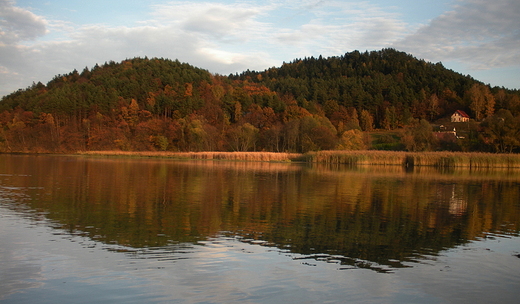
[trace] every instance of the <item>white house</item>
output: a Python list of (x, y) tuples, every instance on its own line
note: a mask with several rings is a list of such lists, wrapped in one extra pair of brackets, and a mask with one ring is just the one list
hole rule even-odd
[(461, 110), (457, 110), (451, 117), (451, 122), (468, 122), (470, 119), (469, 115), (463, 111)]

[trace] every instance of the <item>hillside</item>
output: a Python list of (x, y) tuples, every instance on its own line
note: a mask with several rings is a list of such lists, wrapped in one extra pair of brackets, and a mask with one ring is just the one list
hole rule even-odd
[[(244, 72), (238, 78), (242, 80), (250, 80), (263, 85), (281, 94), (290, 94), (309, 109), (320, 105), (328, 115), (340, 106), (348, 108), (365, 109), (374, 115), (376, 125), (380, 126), (384, 117), (384, 109), (390, 106), (395, 106), (397, 111), (411, 110), (413, 116), (434, 119), (458, 109), (471, 111), (462, 98), (472, 85), (479, 82), (468, 76), (464, 76), (443, 67), (441, 63), (434, 64), (419, 60), (408, 54), (391, 49), (379, 51), (360, 53), (356, 51), (339, 57), (298, 59), (279, 68), (274, 68), (261, 72)], [(431, 104), (432, 94), (437, 96), (439, 104), (435, 106)]]
[[(448, 116), (457, 109), (464, 110), (479, 122), (496, 114), (511, 115), (511, 129), (515, 129), (520, 112), (520, 92), (498, 88), (491, 88), (472, 78), (447, 69), (440, 64), (429, 63), (392, 49), (370, 52), (352, 52), (338, 57), (297, 59), (292, 62), (260, 72), (250, 71), (228, 76), (214, 75), (207, 71), (176, 60), (139, 58), (125, 60), (120, 63), (111, 62), (79, 72), (75, 70), (67, 75), (59, 75), (45, 85), (40, 83), (6, 96), (0, 101), (0, 152), (69, 152), (92, 150), (246, 151), (303, 152), (313, 150), (336, 149), (360, 149), (371, 148), (365, 132), (375, 129), (398, 130), (411, 142), (419, 139), (411, 130), (417, 130), (421, 119), (430, 122)], [(447, 145), (453, 149), (472, 149), (497, 150), (492, 134), (483, 132), (479, 134), (475, 133), (465, 144)], [(445, 146), (433, 142), (425, 146), (402, 143), (408, 149), (437, 149)], [(518, 145), (512, 142), (507, 144), (513, 152)]]

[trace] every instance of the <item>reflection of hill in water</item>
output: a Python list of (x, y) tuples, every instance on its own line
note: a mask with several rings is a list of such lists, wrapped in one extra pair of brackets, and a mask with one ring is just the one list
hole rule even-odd
[(519, 230), (520, 210), (518, 199), (520, 175), (512, 171), (496, 173), (488, 172), (453, 172), (442, 174), (430, 168), (408, 173), (397, 167), (331, 168), (276, 163), (208, 162), (109, 159), (66, 157), (0, 156), (7, 159), (2, 164), (2, 184), (23, 188), (31, 199), (27, 201), (31, 208), (42, 211), (60, 226), (74, 233), (80, 231), (92, 238), (108, 244), (115, 243), (136, 248), (159, 247), (173, 244), (194, 243), (215, 236), (224, 234), (249, 240), (262, 240), (271, 245), (305, 255), (311, 259), (338, 260), (345, 266), (374, 268), (372, 263), (398, 267), (423, 255), (435, 255), (438, 251), (464, 243), (488, 232), (517, 234)]

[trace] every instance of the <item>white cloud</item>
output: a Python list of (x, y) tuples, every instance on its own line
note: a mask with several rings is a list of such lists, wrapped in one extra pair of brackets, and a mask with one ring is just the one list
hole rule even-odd
[(176, 27), (177, 30), (188, 32), (195, 35), (202, 35), (200, 38), (221, 40), (228, 42), (238, 41), (242, 42), (246, 41), (255, 34), (262, 34), (270, 25), (257, 21), (258, 17), (272, 9), (272, 6), (266, 5), (258, 5), (243, 3), (232, 4), (214, 3), (204, 3), (196, 2), (180, 3), (174, 2), (167, 5), (158, 5), (154, 7), (155, 9), (154, 15), (159, 19), (155, 21), (164, 24), (169, 24)]
[(1, 95), (20, 87), (25, 75), (24, 72), (28, 72), (30, 67), (24, 55), (28, 49), (23, 43), (33, 40), (46, 34), (47, 30), (47, 23), (45, 19), (36, 15), (29, 11), (15, 6), (13, 1), (5, 0), (0, 0), (0, 83), (2, 83), (2, 87), (0, 87), (0, 95)]
[(143, 14), (142, 19), (127, 26), (114, 26), (109, 23), (80, 25), (62, 20), (48, 19), (16, 6), (13, 1), (0, 0), (0, 96), (38, 81), (46, 82), (56, 75), (111, 60), (117, 61), (138, 56), (162, 57), (180, 60), (216, 73), (226, 74), (247, 70), (261, 70), (299, 57), (323, 55), (328, 56), (339, 55), (354, 50), (372, 50), (392, 46), (428, 60), (439, 61), (458, 60), (476, 68), (515, 65), (519, 63), (520, 10), (516, 0), (498, 0), (490, 2), (475, 0), (458, 1), (459, 5), (420, 28), (412, 28), (403, 21), (403, 17), (368, 2), (349, 1), (287, 0), (219, 2), (175, 1), (151, 6), (151, 14)]
[[(269, 9), (265, 5), (202, 3), (182, 2), (154, 7), (153, 19), (140, 23), (145, 25), (126, 27), (112, 27), (106, 24), (99, 24), (80, 26), (58, 20), (50, 20), (51, 35), (61, 34), (56, 39), (43, 39), (26, 47), (15, 41), (0, 47), (2, 58), (9, 58), (9, 62), (0, 62), (0, 67), (5, 73), (0, 73), (0, 83), (3, 83), (0, 94), (5, 94), (17, 88), (25, 87), (35, 81), (48, 82), (54, 75), (67, 73), (75, 69), (81, 70), (84, 66), (91, 67), (96, 63), (100, 64), (112, 60), (117, 61), (138, 56), (159, 57), (177, 59), (208, 70), (212, 72), (225, 74), (246, 69), (262, 69), (274, 63), (261, 48), (246, 50), (251, 44), (264, 39), (270, 25), (257, 21), (258, 17)], [(15, 70), (19, 73), (19, 77), (13, 77)]]
[(402, 37), (406, 32), (405, 23), (400, 20), (396, 14), (385, 12), (380, 8), (365, 2), (345, 2), (321, 1), (321, 5), (312, 10), (312, 16), (311, 20), (297, 28), (287, 28), (279, 32), (275, 37), (282, 48), (288, 49), (300, 48), (304, 50), (303, 56), (318, 55), (332, 56), (339, 55), (352, 50), (370, 50), (382, 48)]
[(27, 10), (14, 6), (14, 2), (9, 0), (0, 0), (0, 42), (7, 44), (21, 41), (32, 40), (44, 35), (46, 32), (46, 26), (47, 22), (43, 18), (38, 16)]
[(493, 1), (471, 0), (462, 1), (450, 11), (434, 19), (415, 33), (396, 43), (396, 47), (412, 53), (417, 56), (433, 61), (450, 60), (455, 60), (463, 62), (472, 69), (484, 69), (500, 67), (516, 66), (520, 64), (520, 17), (520, 2), (516, 0), (497, 0)]

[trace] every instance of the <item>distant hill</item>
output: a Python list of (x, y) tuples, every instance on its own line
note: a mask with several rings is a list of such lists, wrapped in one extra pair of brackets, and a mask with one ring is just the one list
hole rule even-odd
[(429, 63), (393, 49), (361, 53), (356, 51), (336, 57), (299, 59), (264, 71), (248, 71), (230, 76), (214, 75), (207, 71), (178, 61), (160, 58), (134, 58), (117, 63), (113, 62), (57, 76), (45, 85), (41, 82), (3, 97), (0, 103), (0, 151), (64, 152), (82, 150), (164, 150), (187, 151), (214, 150), (247, 151), (286, 151), (299, 152), (324, 149), (350, 149), (369, 148), (360, 131), (379, 129), (394, 130), (408, 126), (420, 119), (431, 121), (448, 116), (457, 109), (463, 110), (480, 120), (501, 109), (509, 111), (516, 118), (520, 111), (519, 92), (502, 88), (491, 88), (472, 78), (444, 68), (441, 63)]

